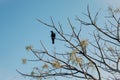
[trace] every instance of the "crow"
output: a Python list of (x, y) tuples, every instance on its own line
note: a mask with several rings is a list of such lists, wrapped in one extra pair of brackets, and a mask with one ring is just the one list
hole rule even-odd
[(52, 30), (51, 32), (51, 36), (52, 44), (54, 44), (56, 35)]

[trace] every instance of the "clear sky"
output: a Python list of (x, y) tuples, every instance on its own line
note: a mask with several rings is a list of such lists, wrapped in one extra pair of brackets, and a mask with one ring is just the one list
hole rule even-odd
[(45, 26), (40, 24), (36, 19), (37, 18), (41, 19), (49, 23), (50, 23), (50, 17), (51, 15), (56, 22), (58, 22), (59, 21), (64, 24), (67, 22), (67, 19), (65, 18), (69, 17), (72, 19), (74, 19), (76, 15), (79, 16), (80, 16), (82, 12), (86, 11), (86, 7), (88, 3), (89, 4), (91, 9), (93, 12), (98, 9), (103, 8), (107, 8), (108, 5), (110, 5), (114, 7), (120, 7), (119, 4), (120, 4), (120, 0), (0, 0), (0, 80), (23, 80), (20, 76), (16, 71), (16, 69), (19, 69), (23, 71), (28, 71), (26, 70), (28, 66), (24, 69), (24, 66), (26, 65), (22, 65), (21, 60), (23, 57), (28, 58), (30, 57), (30, 53), (25, 50), (25, 46), (32, 44), (35, 48), (40, 48), (40, 40), (44, 42), (43, 43), (49, 47), (51, 46), (51, 42), (49, 40), (48, 42), (50, 35), (50, 29), (45, 27)]

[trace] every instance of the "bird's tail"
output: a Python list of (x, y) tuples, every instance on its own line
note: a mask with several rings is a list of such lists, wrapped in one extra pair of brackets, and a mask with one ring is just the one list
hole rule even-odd
[(54, 40), (52, 40), (52, 44), (54, 44)]

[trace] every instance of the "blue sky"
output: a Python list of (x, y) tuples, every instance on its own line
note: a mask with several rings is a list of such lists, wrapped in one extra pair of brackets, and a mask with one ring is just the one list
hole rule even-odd
[(50, 23), (50, 17), (51, 15), (54, 19), (56, 23), (57, 22), (59, 21), (64, 24), (67, 22), (67, 17), (69, 17), (72, 19), (74, 19), (76, 15), (79, 16), (80, 16), (82, 12), (86, 11), (86, 7), (88, 3), (89, 4), (93, 12), (100, 8), (104, 8), (103, 9), (107, 8), (108, 5), (110, 5), (114, 7), (119, 7), (120, 1), (118, 0), (58, 0), (60, 1), (56, 0), (0, 0), (0, 64), (0, 80), (17, 80), (21, 79), (20, 75), (16, 72), (16, 69), (27, 71), (26, 68), (30, 66), (25, 67), (25, 65), (22, 65), (21, 60), (23, 58), (29, 58), (33, 56), (28, 52), (25, 50), (25, 46), (30, 45), (30, 44), (34, 46), (34, 48), (41, 48), (40, 45), (40, 39), (48, 47), (52, 46), (51, 43), (52, 42), (47, 41), (51, 39), (49, 39), (50, 29), (45, 27), (45, 26), (40, 24), (36, 19), (37, 18), (39, 18), (49, 23)]

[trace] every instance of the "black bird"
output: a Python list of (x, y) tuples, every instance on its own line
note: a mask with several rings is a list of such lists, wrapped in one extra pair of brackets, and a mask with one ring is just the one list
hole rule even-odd
[(51, 36), (52, 44), (54, 44), (55, 39), (56, 35), (52, 30), (51, 32)]

